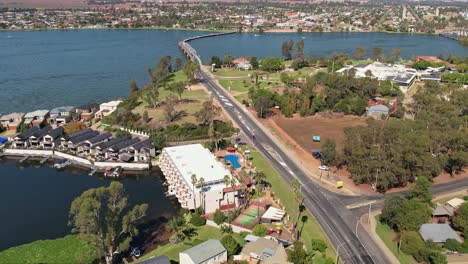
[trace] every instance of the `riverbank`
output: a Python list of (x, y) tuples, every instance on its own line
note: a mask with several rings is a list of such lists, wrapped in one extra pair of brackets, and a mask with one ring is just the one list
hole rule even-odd
[(31, 32), (40, 31), (66, 31), (89, 30), (149, 30), (172, 31), (183, 31), (206, 32), (214, 32), (212, 33), (221, 32), (219, 33), (228, 32), (232, 32), (232, 30), (225, 29), (221, 29), (199, 28), (191, 29), (193, 28), (183, 28), (161, 27), (152, 27), (130, 28), (102, 28), (97, 28), (46, 28), (24, 29), (0, 29), (0, 32), (24, 32), (33, 31)]

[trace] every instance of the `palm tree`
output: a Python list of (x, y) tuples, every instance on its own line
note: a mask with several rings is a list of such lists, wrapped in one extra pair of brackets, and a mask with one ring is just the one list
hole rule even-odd
[(257, 183), (262, 183), (262, 187), (264, 187), (264, 184), (266, 180), (266, 176), (264, 172), (260, 171), (259, 171), (254, 174), (254, 179), (257, 185)]
[(191, 181), (193, 186), (193, 192), (192, 196), (193, 194), (194, 210), (196, 210), (196, 205), (195, 190), (195, 185), (197, 182), (197, 178), (195, 174), (194, 173), (191, 177)]
[(203, 208), (203, 213), (205, 213), (205, 208), (204, 195), (204, 191), (205, 181), (203, 177), (202, 176), (199, 180), (199, 184), (201, 189), (201, 198), (203, 198), (201, 202), (202, 210)]
[(301, 188), (301, 183), (296, 179), (294, 179), (292, 184), (293, 186), (294, 197), (296, 201), (299, 205), (298, 206), (298, 214), (296, 222), (295, 220), (294, 228), (296, 236), (297, 239), (297, 228), (298, 222), (302, 213), (305, 209), (305, 208), (303, 205), (303, 198), (300, 190)]
[(182, 228), (184, 224), (184, 220), (181, 218), (179, 218), (173, 217), (169, 222), (167, 226), (168, 230), (172, 231), (178, 234), (178, 233), (182, 231)]
[[(224, 183), (226, 187), (228, 187), (230, 183), (230, 179), (229, 175), (225, 175), (223, 181), (224, 179)], [(228, 206), (230, 204), (229, 201), (229, 195), (227, 195), (227, 202)], [(228, 208), (228, 213), (229, 211), (229, 206)]]
[[(233, 190), (233, 191), (236, 189), (234, 189), (236, 185), (236, 179), (235, 181), (234, 177), (232, 177), (230, 183)], [(234, 196), (234, 204), (236, 208), (236, 202), (235, 195)], [(235, 194), (235, 192), (233, 193)]]

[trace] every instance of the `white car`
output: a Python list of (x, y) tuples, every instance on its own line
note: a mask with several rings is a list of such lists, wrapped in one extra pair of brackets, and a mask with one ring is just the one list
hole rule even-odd
[(323, 165), (322, 165), (318, 167), (320, 168), (318, 169), (328, 171), (331, 169), (327, 166)]

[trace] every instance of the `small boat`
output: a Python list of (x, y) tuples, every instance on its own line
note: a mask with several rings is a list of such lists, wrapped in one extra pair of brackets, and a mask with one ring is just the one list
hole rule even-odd
[(133, 248), (131, 252), (131, 255), (136, 256), (134, 257), (139, 258), (141, 256), (141, 252), (139, 248)]
[(68, 159), (58, 159), (54, 164), (54, 168), (61, 169), (65, 167), (71, 163)]
[(119, 177), (123, 171), (123, 168), (120, 166), (116, 166), (118, 167), (115, 167), (111, 174), (112, 177)]

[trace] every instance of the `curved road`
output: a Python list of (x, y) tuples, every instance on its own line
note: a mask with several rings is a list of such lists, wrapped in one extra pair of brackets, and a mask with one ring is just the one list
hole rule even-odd
[[(360, 224), (359, 218), (362, 214), (367, 212), (367, 207), (357, 207), (352, 210), (345, 207), (349, 205), (376, 200), (376, 208), (382, 207), (383, 195), (367, 196), (350, 196), (337, 194), (325, 189), (310, 179), (296, 164), (290, 157), (286, 155), (273, 139), (260, 127), (255, 119), (251, 117), (246, 108), (241, 105), (216, 83), (215, 78), (201, 66), (201, 70), (197, 71), (196, 75), (216, 99), (233, 120), (245, 134), (251, 136), (253, 144), (267, 159), (287, 183), (291, 185), (294, 179), (298, 179), (301, 184), (301, 192), (304, 198), (304, 204), (316, 219), (336, 249), (337, 253), (344, 263), (375, 263), (382, 264), (390, 262)], [(194, 49), (187, 42), (193, 39), (186, 39), (178, 44), (188, 57), (202, 66), (201, 60)], [(457, 188), (466, 188), (468, 184), (468, 179), (459, 182), (442, 185), (434, 187), (434, 192), (445, 193)]]

